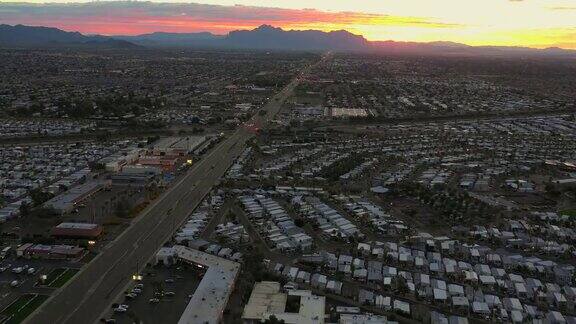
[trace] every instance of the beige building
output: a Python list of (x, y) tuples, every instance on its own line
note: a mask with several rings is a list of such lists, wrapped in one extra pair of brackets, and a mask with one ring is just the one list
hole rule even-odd
[[(259, 323), (273, 316), (287, 324), (321, 324), (325, 322), (325, 297), (313, 295), (310, 291), (304, 290), (290, 290), (282, 293), (280, 283), (276, 282), (260, 282), (255, 284), (249, 300), (246, 306), (242, 317), (245, 323)], [(289, 300), (296, 301), (300, 300), (297, 310), (287, 311), (287, 305)]]

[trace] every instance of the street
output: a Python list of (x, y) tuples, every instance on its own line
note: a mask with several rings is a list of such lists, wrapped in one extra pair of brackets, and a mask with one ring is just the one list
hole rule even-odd
[[(73, 280), (56, 292), (24, 322), (28, 323), (94, 323), (124, 289), (134, 274), (140, 271), (163, 243), (168, 240), (209, 192), (231, 165), (236, 157), (244, 150), (246, 143), (255, 134), (241, 125), (235, 132), (189, 170), (187, 174), (178, 182), (174, 184), (152, 204), (146, 208), (130, 227), (112, 242), (108, 244), (100, 254), (80, 271)], [(255, 115), (249, 122), (263, 126), (277, 114), (282, 104), (298, 84), (299, 75), (272, 99), (263, 109), (268, 113), (264, 116)]]

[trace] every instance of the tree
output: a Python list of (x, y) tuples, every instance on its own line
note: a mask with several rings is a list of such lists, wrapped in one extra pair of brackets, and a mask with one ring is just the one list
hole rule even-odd
[(160, 137), (157, 135), (153, 136), (151, 136), (147, 137), (147, 144), (151, 144), (157, 141)]
[(545, 185), (545, 189), (546, 193), (547, 193), (551, 196), (556, 197), (560, 196), (561, 193), (553, 184), (549, 183)]
[(21, 216), (28, 216), (30, 213), (31, 209), (29, 205), (30, 204), (24, 203), (19, 206)]
[(50, 218), (54, 217), (59, 214), (58, 213), (54, 208), (47, 207), (39, 207), (41, 208), (30, 209), (27, 213), (27, 215), (31, 217), (44, 218)]
[(129, 214), (129, 206), (126, 200), (123, 199), (116, 203), (115, 210), (115, 215), (118, 217), (122, 218), (126, 218)]
[(89, 168), (90, 166), (91, 171), (96, 172), (104, 171), (106, 168), (105, 164), (100, 162), (92, 162), (94, 163), (89, 163)]
[(49, 200), (54, 197), (54, 194), (53, 194), (49, 192), (45, 192), (40, 189), (34, 189), (30, 191), (30, 196), (33, 202), (33, 206), (38, 206)]
[(307, 129), (310, 130), (315, 127), (317, 126), (317, 122), (313, 120), (306, 120), (303, 122), (303, 126)]
[(303, 220), (300, 218), (294, 220), (295, 225), (301, 228), (302, 227), (305, 225), (304, 220)]
[(394, 284), (396, 292), (397, 293), (400, 295), (404, 295), (408, 293), (410, 291), (406, 282), (404, 278), (400, 277), (395, 277)]

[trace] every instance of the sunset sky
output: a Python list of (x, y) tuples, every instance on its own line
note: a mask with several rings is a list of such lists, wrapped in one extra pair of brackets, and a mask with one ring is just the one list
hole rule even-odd
[(342, 0), (202, 0), (191, 2), (185, 1), (121, 2), (101, 1), (97, 2), (59, 1), (7, 2), (0, 0), (0, 23), (50, 26), (89, 34), (122, 35), (148, 33), (157, 31), (174, 32), (189, 32), (208, 31), (219, 34), (238, 29), (250, 29), (263, 24), (268, 24), (286, 29), (317, 29), (326, 31), (343, 29), (365, 36), (368, 40), (427, 41), (451, 41), (474, 45), (501, 45), (541, 47), (555, 46), (576, 49), (576, 0), (362, 0), (358, 1)]

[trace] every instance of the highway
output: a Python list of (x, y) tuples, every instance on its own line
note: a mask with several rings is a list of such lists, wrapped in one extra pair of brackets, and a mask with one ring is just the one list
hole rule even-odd
[[(132, 279), (132, 275), (141, 270), (163, 243), (168, 240), (217, 183), (240, 153), (245, 149), (246, 142), (255, 135), (248, 127), (241, 126), (229, 137), (218, 145), (190, 169), (187, 174), (165, 192), (139, 216), (133, 222), (123, 233), (105, 247), (96, 258), (82, 268), (80, 272), (63, 287), (56, 291), (46, 302), (27, 318), (26, 323), (42, 324), (51, 323), (65, 324), (96, 323), (102, 314), (123, 291), (126, 286)], [(300, 77), (312, 66), (308, 66), (262, 108), (268, 113), (262, 116), (257, 113), (246, 123), (263, 127), (279, 112), (283, 102), (287, 99), (299, 82)]]

